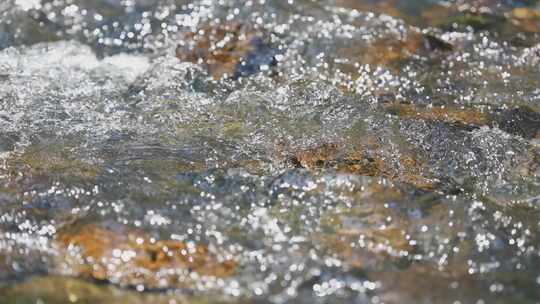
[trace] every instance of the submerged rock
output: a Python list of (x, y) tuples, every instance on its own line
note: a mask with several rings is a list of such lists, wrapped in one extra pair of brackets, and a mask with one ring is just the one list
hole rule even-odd
[(233, 275), (236, 266), (235, 262), (226, 258), (221, 258), (209, 252), (208, 248), (204, 246), (172, 240), (157, 240), (139, 231), (122, 228), (114, 230), (91, 225), (87, 225), (71, 230), (59, 232), (56, 239), (56, 245), (59, 251), (59, 262), (62, 272), (75, 276), (111, 282), (124, 286), (140, 286), (146, 289), (167, 288), (177, 288), (189, 286), (199, 278), (223, 278)]
[[(399, 264), (399, 260), (405, 258), (416, 250), (414, 244), (407, 239), (408, 230), (412, 228), (411, 218), (400, 217), (397, 204), (409, 205), (406, 208), (412, 208), (407, 201), (407, 194), (392, 184), (379, 183), (375, 180), (368, 184), (361, 193), (349, 192), (350, 196), (363, 201), (362, 205), (354, 205), (347, 209), (334, 212), (328, 212), (323, 218), (322, 223), (326, 233), (322, 237), (322, 242), (328, 247), (330, 251), (338, 255), (345, 263), (345, 267), (352, 267), (360, 269), (378, 269), (385, 268), (385, 262), (392, 261)], [(389, 204), (395, 205), (389, 209)]]
[(467, 109), (462, 107), (450, 106), (435, 106), (423, 108), (414, 106), (409, 104), (394, 104), (386, 106), (386, 109), (391, 113), (403, 118), (411, 118), (432, 121), (439, 121), (463, 125), (480, 126), (487, 125), (489, 121), (489, 115), (475, 109)]
[(540, 33), (540, 10), (529, 8), (521, 7), (523, 8), (515, 8), (508, 14), (511, 19), (511, 22), (523, 31), (535, 33)]
[(465, 30), (470, 29), (477, 31), (487, 30), (497, 28), (504, 24), (506, 20), (504, 16), (498, 11), (499, 7), (495, 7), (498, 1), (472, 1), (466, 4), (462, 4), (457, 2), (451, 3), (436, 3), (422, 11), (421, 16), (423, 22), (431, 26), (439, 27), (446, 30)]
[(405, 60), (413, 58), (415, 55), (426, 54), (432, 55), (436, 51), (450, 51), (454, 48), (451, 44), (431, 34), (423, 34), (413, 30), (409, 30), (403, 37), (390, 35), (382, 37), (364, 45), (356, 45), (353, 47), (346, 47), (338, 49), (338, 54), (353, 63), (364, 64), (368, 64), (378, 66), (392, 66)]
[(387, 0), (381, 1), (375, 1), (369, 0), (365, 1), (363, 0), (359, 1), (355, 0), (334, 0), (333, 3), (335, 6), (340, 7), (362, 11), (373, 12), (381, 14), (386, 14), (395, 17), (404, 17), (403, 12), (399, 10), (396, 6), (396, 1), (392, 0), (388, 1)]
[(524, 106), (507, 109), (484, 110), (468, 107), (460, 107), (451, 105), (447, 106), (438, 106), (420, 107), (409, 104), (390, 104), (384, 106), (389, 113), (407, 119), (416, 119), (435, 122), (443, 122), (465, 127), (477, 127), (488, 126), (497, 127), (508, 133), (520, 136), (527, 139), (538, 138), (540, 130), (540, 114), (529, 107)]
[(332, 169), (342, 172), (367, 176), (382, 176), (412, 184), (420, 188), (431, 189), (436, 182), (423, 175), (425, 169), (419, 160), (407, 153), (403, 153), (399, 158), (397, 168), (392, 165), (381, 152), (376, 139), (372, 138), (366, 141), (365, 146), (360, 146), (334, 143), (326, 144), (309, 149), (293, 152), (286, 156), (286, 161), (293, 166), (306, 168), (311, 170)]
[(74, 184), (83, 185), (87, 185), (93, 183), (98, 175), (103, 169), (102, 165), (97, 162), (83, 159), (73, 153), (67, 148), (60, 145), (52, 144), (50, 146), (29, 148), (25, 153), (12, 152), (6, 160), (0, 170), (3, 174), (3, 181), (5, 187), (14, 191), (19, 194), (24, 194), (28, 191), (32, 190), (37, 191), (45, 189), (55, 182), (65, 181), (69, 181)]
[(0, 153), (2, 152), (6, 152), (14, 150), (16, 144), (20, 139), (20, 137), (14, 132), (3, 132), (0, 136)]
[(264, 29), (240, 23), (230, 22), (225, 24), (214, 25), (210, 24), (201, 26), (197, 30), (185, 34), (181, 43), (176, 50), (176, 55), (180, 60), (189, 62), (202, 64), (215, 79), (219, 79), (223, 77), (231, 77), (236, 78), (253, 74), (268, 69), (277, 63), (274, 57), (278, 52), (271, 47), (269, 40), (270, 36)]
[(511, 134), (522, 136), (524, 138), (531, 139), (540, 137), (540, 114), (529, 107), (521, 106), (522, 107), (513, 108), (496, 112), (493, 116), (494, 123), (501, 129)]
[(112, 285), (98, 284), (79, 279), (59, 276), (47, 275), (49, 276), (35, 276), (23, 281), (18, 282), (8, 286), (0, 286), (0, 302), (8, 304), (30, 303), (43, 302), (49, 304), (80, 303), (127, 304), (144, 304), (148, 303), (161, 304), (168, 304), (172, 303), (183, 304), (237, 303), (246, 303), (217, 296), (203, 297), (192, 296), (187, 294), (177, 293), (141, 293), (134, 290), (130, 290), (122, 289)]

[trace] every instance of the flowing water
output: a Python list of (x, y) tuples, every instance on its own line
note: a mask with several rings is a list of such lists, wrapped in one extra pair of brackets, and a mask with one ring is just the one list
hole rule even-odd
[(536, 1), (278, 0), (0, 0), (0, 303), (475, 303), (540, 303), (540, 3)]

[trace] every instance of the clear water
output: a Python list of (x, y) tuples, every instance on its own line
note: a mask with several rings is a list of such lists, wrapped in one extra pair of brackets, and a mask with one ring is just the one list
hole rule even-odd
[[(3, 0), (0, 4), (0, 303), (529, 303), (540, 303), (540, 4), (534, 1), (359, 1), (258, 0), (248, 1), (114, 0)], [(196, 246), (201, 248), (202, 263), (192, 261)], [(227, 56), (211, 53), (225, 47)]]

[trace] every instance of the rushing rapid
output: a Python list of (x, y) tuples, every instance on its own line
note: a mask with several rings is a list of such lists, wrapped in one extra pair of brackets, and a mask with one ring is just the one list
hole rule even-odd
[(95, 0), (2, 0), (0, 4), (0, 303), (410, 303), (539, 303), (540, 297), (540, 5), (539, 1), (275, 0)]

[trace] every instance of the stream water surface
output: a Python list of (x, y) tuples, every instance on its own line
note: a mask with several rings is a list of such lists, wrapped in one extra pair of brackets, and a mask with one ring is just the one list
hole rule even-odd
[(501, 303), (540, 303), (540, 1), (275, 0), (0, 0), (0, 304), (118, 303), (412, 303), (492, 304)]

